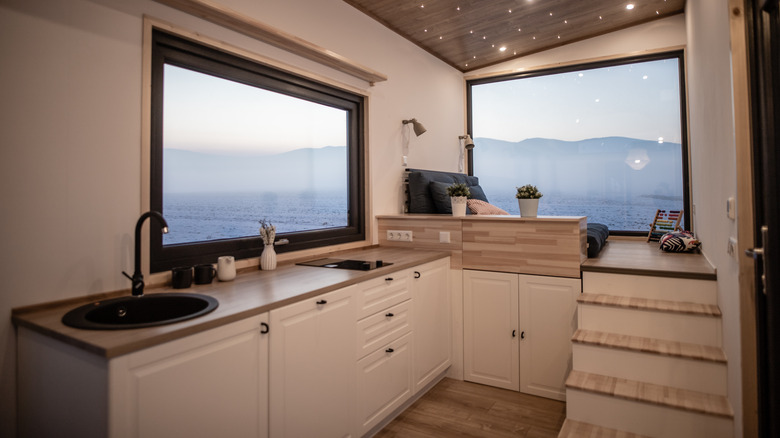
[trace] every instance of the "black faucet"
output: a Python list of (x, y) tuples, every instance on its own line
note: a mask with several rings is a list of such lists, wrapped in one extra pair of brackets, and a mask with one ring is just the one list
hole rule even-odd
[(162, 214), (156, 211), (148, 211), (140, 216), (137, 222), (135, 230), (135, 263), (134, 272), (132, 276), (123, 271), (122, 274), (132, 281), (132, 289), (131, 291), (133, 296), (143, 296), (144, 284), (143, 275), (141, 271), (141, 231), (144, 220), (149, 217), (152, 217), (158, 220), (162, 226), (162, 231), (164, 234), (168, 233), (168, 225)]

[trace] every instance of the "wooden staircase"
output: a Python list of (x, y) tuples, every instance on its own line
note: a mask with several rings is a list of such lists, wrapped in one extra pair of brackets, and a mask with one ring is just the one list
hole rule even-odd
[[(612, 269), (593, 258), (583, 265), (583, 292), (578, 300), (578, 328), (572, 338), (573, 364), (567, 380), (567, 419), (558, 437), (733, 437), (733, 412), (727, 398), (727, 359), (722, 349), (721, 314), (717, 304), (717, 287), (713, 270), (710, 275), (677, 271), (626, 269), (618, 259)], [(662, 257), (673, 256), (697, 256), (660, 253)]]

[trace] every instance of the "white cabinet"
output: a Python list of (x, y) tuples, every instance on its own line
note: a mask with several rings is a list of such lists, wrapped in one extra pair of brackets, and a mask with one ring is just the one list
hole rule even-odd
[(443, 259), (422, 265), (413, 270), (411, 283), (413, 312), (414, 334), (414, 392), (420, 391), (451, 365), (451, 304), (449, 280), (450, 276), (450, 264), (449, 259)]
[(565, 379), (571, 366), (571, 337), (576, 329), (576, 300), (581, 288), (580, 279), (527, 275), (482, 271), (464, 270), (464, 356), (465, 379), (471, 381), (561, 400), (565, 400)]
[(248, 437), (267, 436), (267, 337), (261, 324), (267, 322), (267, 313), (204, 333), (144, 350), (113, 360), (110, 365), (111, 383), (111, 418), (118, 420), (112, 422), (112, 436), (153, 437), (171, 437), (175, 436), (204, 437), (222, 436), (227, 432), (234, 437)]
[(413, 327), (411, 291), (410, 286), (413, 274), (411, 270), (405, 270), (358, 284), (356, 293), (358, 304), (357, 339), (357, 418), (356, 427), (359, 435), (365, 434), (411, 397), (413, 393), (412, 362), (413, 356)]
[(359, 319), (357, 337), (358, 431), (361, 436), (368, 432), (445, 371), (451, 362), (449, 259), (442, 259), (357, 285)]
[(571, 338), (577, 327), (576, 308), (576, 301), (581, 289), (580, 279), (526, 275), (519, 275), (519, 316), (521, 336), (520, 343), (520, 390), (525, 393), (561, 400), (565, 400), (565, 380), (571, 368)]
[(345, 437), (354, 436), (356, 391), (355, 372), (356, 368), (355, 351), (356, 316), (357, 312), (355, 290), (353, 286), (294, 303), (270, 312), (270, 419), (270, 433), (273, 438), (292, 437)]
[(153, 347), (107, 360), (24, 328), (19, 329), (19, 437), (53, 436), (118, 437), (208, 437), (229, 435), (237, 437), (267, 437), (267, 336), (264, 332), (267, 313)]
[(412, 370), (413, 338), (412, 333), (408, 333), (390, 342), (358, 361), (357, 368), (358, 398), (357, 406), (359, 435), (363, 435), (385, 418), (412, 396), (413, 392), (412, 383)]
[(518, 274), (464, 270), (464, 379), (470, 381), (513, 390), (519, 390), (518, 316)]

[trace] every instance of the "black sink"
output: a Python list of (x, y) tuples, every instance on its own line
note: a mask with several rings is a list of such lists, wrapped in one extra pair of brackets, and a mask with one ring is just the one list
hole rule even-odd
[(207, 314), (218, 307), (218, 302), (215, 298), (204, 295), (189, 293), (164, 293), (139, 296), (128, 296), (91, 303), (72, 310), (63, 316), (62, 321), (65, 325), (78, 328), (102, 330), (141, 328), (169, 324), (190, 319)]

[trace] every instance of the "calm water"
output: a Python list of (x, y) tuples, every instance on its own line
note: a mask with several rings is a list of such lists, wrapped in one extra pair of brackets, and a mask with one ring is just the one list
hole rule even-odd
[(164, 244), (171, 244), (200, 241), (205, 241), (259, 235), (260, 220), (265, 219), (276, 226), (277, 234), (287, 232), (347, 226), (347, 200), (345, 195), (307, 193), (300, 194), (254, 193), (209, 193), (165, 194), (164, 198), (163, 213), (169, 225), (169, 233), (164, 236)]
[[(588, 216), (588, 223), (601, 223), (607, 225), (610, 230), (635, 231), (648, 231), (653, 220), (656, 210), (680, 210), (683, 206), (683, 199), (671, 199), (664, 197), (640, 196), (627, 199), (615, 199), (567, 196), (563, 195), (546, 194), (540, 199), (538, 215), (551, 216)], [(520, 214), (517, 199), (513, 198), (497, 199), (489, 198), (490, 202), (512, 214)]]
[[(347, 226), (347, 202), (345, 195), (318, 194), (235, 193), (229, 194), (193, 193), (189, 194), (166, 194), (163, 213), (169, 225), (170, 232), (164, 236), (164, 244), (171, 244), (252, 236), (258, 236), (259, 220), (264, 218), (275, 225), (279, 233)], [(663, 197), (641, 196), (628, 199), (612, 199), (546, 194), (540, 201), (538, 215), (561, 216), (588, 216), (588, 221), (602, 223), (612, 230), (648, 230), (657, 209), (678, 210), (682, 207), (682, 200), (668, 199)], [(518, 202), (514, 197), (501, 199), (489, 196), (490, 202), (512, 214), (519, 214)]]

